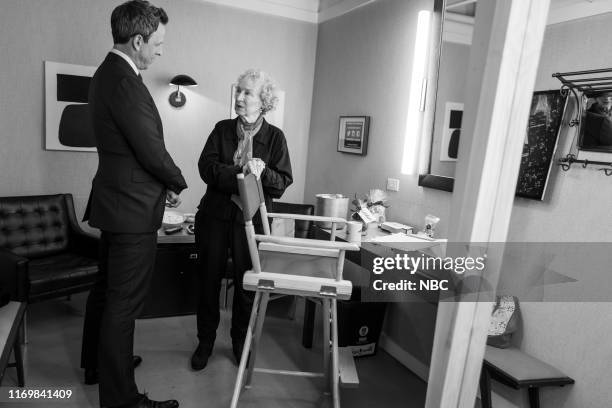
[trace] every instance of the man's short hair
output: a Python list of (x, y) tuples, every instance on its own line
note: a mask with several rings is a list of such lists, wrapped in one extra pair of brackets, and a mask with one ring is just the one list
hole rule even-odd
[(113, 40), (115, 44), (123, 44), (129, 41), (133, 36), (138, 34), (142, 35), (144, 42), (148, 42), (149, 38), (158, 28), (159, 24), (167, 24), (169, 19), (166, 13), (162, 8), (151, 5), (147, 0), (130, 0), (116, 7), (113, 11), (111, 17), (111, 25)]

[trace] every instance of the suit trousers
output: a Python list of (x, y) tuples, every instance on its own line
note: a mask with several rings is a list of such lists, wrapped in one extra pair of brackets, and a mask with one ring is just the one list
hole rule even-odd
[(200, 345), (211, 352), (216, 338), (216, 332), (220, 319), (219, 301), (221, 282), (225, 275), (229, 253), (231, 253), (234, 268), (233, 273), (234, 291), (233, 295), (231, 336), (234, 343), (244, 343), (254, 297), (254, 293), (243, 289), (242, 282), (244, 272), (252, 267), (243, 223), (236, 221), (242, 217), (241, 211), (232, 203), (232, 220), (222, 220), (211, 217), (199, 211), (196, 215), (195, 230), (195, 239), (199, 254), (200, 266), (198, 276), (198, 286), (197, 333)]
[(99, 274), (87, 300), (83, 337), (81, 366), (88, 369), (99, 368), (99, 397), (101, 407), (110, 407), (128, 405), (137, 402), (140, 398), (134, 377), (133, 356), (133, 347), (135, 320), (141, 312), (150, 285), (155, 262), (157, 239), (157, 233), (126, 234), (102, 231), (100, 243), (100, 257)]

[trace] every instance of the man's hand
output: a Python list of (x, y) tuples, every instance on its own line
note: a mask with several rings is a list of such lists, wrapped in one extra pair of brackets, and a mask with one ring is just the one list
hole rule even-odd
[(167, 200), (166, 204), (165, 205), (170, 208), (174, 208), (178, 207), (181, 203), (181, 200), (178, 194), (170, 190), (167, 190), (166, 200)]
[(253, 158), (248, 161), (244, 167), (244, 171), (246, 175), (247, 174), (251, 173), (255, 175), (258, 180), (266, 166), (265, 162), (262, 160), (258, 158)]

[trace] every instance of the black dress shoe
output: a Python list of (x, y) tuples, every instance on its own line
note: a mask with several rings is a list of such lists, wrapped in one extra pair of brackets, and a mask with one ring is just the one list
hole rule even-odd
[[(97, 368), (93, 369), (85, 369), (85, 377), (84, 381), (86, 385), (93, 385), (98, 383), (99, 381), (99, 372)], [(142, 357), (134, 354), (133, 359), (133, 364), (134, 368), (138, 367), (142, 362)]]
[(201, 345), (198, 345), (191, 358), (191, 366), (193, 370), (199, 371), (205, 368), (208, 362), (211, 353), (210, 349)]
[(148, 398), (146, 394), (142, 394), (142, 397), (139, 402), (129, 408), (175, 408), (179, 407), (179, 403), (175, 400), (157, 401), (152, 400)]
[(87, 385), (93, 385), (98, 383), (98, 370), (96, 369), (85, 369), (84, 382)]

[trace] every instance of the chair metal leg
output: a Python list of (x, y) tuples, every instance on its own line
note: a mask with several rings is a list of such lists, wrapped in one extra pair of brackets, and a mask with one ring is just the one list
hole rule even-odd
[(540, 408), (539, 392), (539, 388), (535, 387), (530, 387), (532, 388), (528, 388), (529, 404), (530, 408)]
[(239, 397), (242, 387), (248, 356), (251, 346), (254, 326), (256, 322), (258, 314), (258, 311), (261, 299), (261, 292), (256, 291), (246, 336), (237, 376), (230, 407), (235, 408), (237, 407)]
[(330, 299), (322, 299), (322, 310), (323, 316), (322, 320), (323, 326), (323, 345), (322, 349), (323, 353), (323, 363), (325, 378), (325, 389), (327, 392), (331, 391), (330, 383), (330, 366), (329, 362), (330, 358)]
[(287, 315), (290, 320), (295, 320), (296, 311), (297, 307), (298, 297), (296, 296), (291, 296), (291, 304), (288, 311)]
[(250, 387), (251, 382), (254, 368), (255, 366), (256, 357), (263, 326), (265, 319), (267, 309), (267, 305), (269, 300), (270, 294), (269, 292), (264, 292), (261, 297), (260, 307), (258, 313), (255, 328), (251, 356), (248, 362), (248, 369), (245, 383), (245, 387)]
[(490, 379), (490, 375), (486, 367), (484, 365), (481, 369), (480, 383), (481, 403), (481, 408), (492, 408), (491, 389)]
[(233, 285), (233, 281), (229, 279), (224, 278), (222, 281), (224, 286), (223, 285), (222, 291), (223, 289), (223, 306), (224, 310), (228, 309), (230, 303), (229, 296), (230, 289), (231, 289)]
[(22, 345), (24, 345), (28, 344), (27, 327), (27, 322), (28, 310), (26, 309), (24, 313), (23, 318), (22, 325), (20, 331), (20, 340)]
[(305, 300), (304, 315), (304, 319), (302, 337), (302, 344), (304, 348), (312, 348), (314, 328), (314, 324), (316, 312), (316, 303), (310, 298), (306, 297)]
[(25, 387), (25, 382), (23, 362), (22, 346), (20, 341), (17, 338), (14, 344), (14, 350), (15, 366), (17, 371), (18, 385), (20, 387)]
[(332, 388), (333, 408), (340, 408), (339, 381), (339, 367), (338, 344), (337, 312), (337, 300), (332, 298), (331, 303), (331, 308), (332, 316), (331, 320), (332, 332)]
[(227, 310), (227, 280), (222, 278), (221, 283), (221, 287), (220, 294), (222, 298), (221, 299), (221, 306), (223, 310)]

